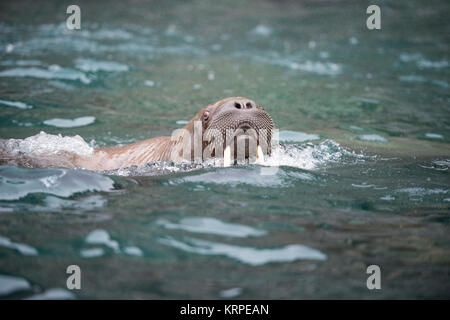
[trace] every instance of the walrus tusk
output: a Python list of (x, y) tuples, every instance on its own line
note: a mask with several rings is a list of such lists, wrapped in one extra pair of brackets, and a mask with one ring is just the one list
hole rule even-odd
[(224, 151), (223, 164), (224, 167), (229, 167), (231, 164), (231, 150), (230, 146), (227, 146)]
[(264, 162), (264, 156), (261, 146), (258, 145), (257, 147), (256, 158), (256, 163), (259, 164), (263, 164)]

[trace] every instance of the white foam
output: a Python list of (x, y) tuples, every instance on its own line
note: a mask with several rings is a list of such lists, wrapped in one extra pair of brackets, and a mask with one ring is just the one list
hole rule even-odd
[(90, 124), (94, 123), (96, 118), (92, 116), (83, 116), (85, 117), (80, 117), (73, 119), (67, 119), (57, 118), (46, 120), (43, 123), (46, 125), (64, 128), (78, 127), (90, 125)]
[(337, 143), (331, 140), (327, 140), (315, 145), (310, 143), (302, 145), (298, 145), (294, 144), (285, 146), (281, 145), (273, 147), (271, 156), (266, 159), (264, 165), (273, 167), (288, 166), (308, 170), (313, 170), (329, 163), (339, 162), (345, 156), (349, 156), (359, 158), (363, 155), (358, 155), (350, 152), (344, 149)]
[(0, 275), (0, 296), (4, 296), (18, 291), (29, 290), (31, 289), (31, 286), (29, 282), (25, 279), (17, 277), (5, 275)]
[(326, 260), (327, 256), (320, 251), (301, 245), (295, 244), (273, 249), (259, 249), (248, 247), (244, 247), (190, 238), (186, 239), (187, 243), (170, 238), (160, 238), (158, 241), (163, 244), (189, 252), (205, 255), (223, 255), (230, 258), (235, 259), (243, 263), (254, 266), (258, 266), (274, 262), (290, 262), (298, 260)]
[(163, 219), (158, 219), (156, 222), (157, 225), (161, 225), (167, 229), (183, 230), (196, 233), (206, 233), (219, 235), (223, 236), (238, 237), (261, 236), (267, 233), (265, 230), (260, 230), (243, 225), (237, 224), (226, 223), (214, 218), (200, 217), (192, 217), (190, 218), (184, 218), (179, 221), (179, 223), (171, 223), (170, 221)]
[(29, 109), (33, 108), (33, 106), (19, 101), (18, 101), (0, 100), (0, 104), (8, 106), (15, 107), (21, 109)]
[(16, 250), (21, 254), (27, 256), (34, 256), (38, 255), (38, 251), (35, 248), (25, 244), (21, 243), (12, 242), (10, 239), (2, 236), (0, 236), (0, 246)]

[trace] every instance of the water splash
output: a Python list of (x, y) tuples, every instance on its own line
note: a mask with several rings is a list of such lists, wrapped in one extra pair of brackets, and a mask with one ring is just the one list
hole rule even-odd
[(48, 134), (42, 131), (40, 133), (25, 139), (18, 139), (0, 140), (0, 147), (13, 155), (23, 155), (56, 154), (62, 152), (68, 152), (80, 155), (90, 155), (93, 153), (94, 149), (86, 143), (82, 137), (78, 135), (71, 137), (59, 135), (54, 135)]
[(342, 147), (336, 142), (332, 140), (326, 140), (318, 144), (314, 144), (310, 143), (286, 145), (281, 144), (272, 150), (272, 154), (264, 164), (268, 166), (285, 166), (308, 170), (315, 170), (332, 163), (340, 163), (350, 159), (364, 159), (363, 155), (351, 152)]
[[(340, 164), (350, 162), (361, 161), (367, 158), (363, 155), (348, 151), (337, 143), (331, 140), (326, 140), (317, 144), (308, 143), (302, 144), (281, 144), (273, 146), (272, 153), (265, 161), (263, 168), (276, 167), (291, 167), (306, 170), (317, 170), (330, 164)], [(221, 168), (223, 164), (221, 159), (209, 159), (200, 163), (188, 162), (188, 161), (177, 163), (168, 161), (152, 162), (142, 166), (134, 166), (113, 170), (102, 171), (103, 173), (111, 175), (128, 176), (147, 176), (162, 175), (180, 172), (188, 172), (201, 169), (216, 168)], [(232, 167), (224, 171), (220, 170), (216, 172), (205, 173), (200, 180), (212, 181), (217, 180), (218, 176), (224, 181), (239, 183), (244, 180), (241, 175), (247, 176), (247, 180), (253, 184), (265, 186), (270, 185), (275, 186), (284, 184), (284, 180), (278, 176), (274, 175), (271, 182), (267, 181), (267, 176), (261, 175), (259, 170), (249, 170)], [(305, 180), (311, 180), (312, 176), (303, 175), (301, 178)], [(192, 182), (198, 178), (196, 178), (194, 176), (186, 178)], [(247, 166), (246, 162), (237, 162), (241, 166)], [(279, 170), (282, 176), (282, 170)]]

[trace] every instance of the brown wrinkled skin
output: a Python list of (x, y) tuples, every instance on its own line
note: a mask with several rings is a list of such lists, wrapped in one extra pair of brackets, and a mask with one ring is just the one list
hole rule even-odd
[[(45, 155), (12, 157), (0, 149), (0, 164), (11, 164), (29, 167), (51, 167), (82, 168), (90, 170), (109, 170), (129, 167), (135, 165), (139, 166), (154, 161), (171, 161), (178, 162), (184, 159), (181, 151), (185, 146), (187, 134), (192, 138), (191, 148), (193, 149), (193, 144), (194, 122), (203, 120), (205, 110), (210, 111), (209, 124), (213, 121), (215, 116), (225, 104), (229, 109), (231, 103), (235, 104), (237, 102), (244, 106), (250, 102), (257, 112), (265, 114), (267, 119), (268, 127), (273, 128), (273, 124), (269, 115), (265, 113), (263, 108), (247, 98), (239, 97), (230, 97), (211, 104), (204, 107), (186, 124), (182, 130), (172, 136), (165, 136), (149, 139), (123, 146), (118, 147), (102, 148), (95, 149), (93, 154), (89, 156), (81, 156), (74, 154), (65, 153), (56, 155)], [(241, 118), (246, 120), (247, 113)], [(239, 116), (247, 112), (245, 111), (237, 115)], [(220, 118), (218, 122), (223, 122)]]

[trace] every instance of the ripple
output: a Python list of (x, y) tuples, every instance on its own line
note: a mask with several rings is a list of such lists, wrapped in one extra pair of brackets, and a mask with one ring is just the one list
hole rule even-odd
[(394, 197), (390, 195), (387, 195), (379, 198), (382, 200), (387, 201), (391, 201), (395, 200), (395, 197)]
[(50, 194), (62, 197), (69, 197), (77, 193), (83, 192), (102, 191), (110, 191), (114, 189), (114, 182), (110, 178), (94, 172), (76, 169), (31, 169), (19, 167), (7, 166), (0, 166), (0, 200), (18, 200), (30, 194), (39, 193)]
[(254, 29), (253, 28), (250, 32), (251, 35), (266, 37), (270, 36), (272, 33), (272, 29), (269, 27), (265, 25), (259, 24), (261, 25), (257, 25)]
[(323, 62), (307, 61), (303, 63), (292, 62), (289, 67), (293, 70), (299, 70), (314, 73), (321, 75), (327, 75), (334, 76), (342, 73), (342, 66), (336, 63), (330, 62)]
[(102, 197), (98, 195), (93, 195), (95, 196), (90, 196), (75, 200), (60, 199), (59, 197), (49, 196), (44, 199), (45, 206), (41, 208), (35, 208), (36, 210), (51, 211), (66, 209), (71, 209), (78, 213), (81, 211), (90, 211), (104, 207), (107, 203), (107, 200)]
[(186, 238), (186, 242), (179, 241), (172, 238), (160, 238), (158, 241), (163, 244), (188, 252), (204, 255), (222, 255), (253, 266), (260, 266), (268, 263), (277, 262), (292, 262), (298, 260), (326, 260), (327, 256), (320, 251), (301, 245), (295, 244), (273, 249), (259, 249), (248, 247), (244, 247), (196, 239), (194, 238)]
[(124, 253), (128, 255), (135, 256), (143, 256), (143, 253), (141, 249), (135, 246), (129, 246), (124, 248)]
[(416, 75), (404, 75), (399, 77), (399, 80), (405, 82), (419, 82), (419, 83), (427, 81), (426, 80), (426, 78), (422, 76)]
[(260, 170), (256, 170), (255, 168), (250, 169), (238, 168), (230, 168), (226, 169), (221, 169), (196, 175), (188, 176), (183, 178), (171, 180), (170, 184), (191, 183), (198, 183), (215, 184), (228, 185), (234, 187), (241, 185), (250, 185), (260, 187), (272, 187), (270, 188), (286, 186), (287, 182), (284, 178), (283, 171), (279, 169), (276, 174), (268, 175), (262, 175)]
[(0, 77), (27, 77), (45, 79), (61, 79), (68, 80), (79, 81), (85, 84), (89, 84), (92, 80), (83, 73), (69, 68), (63, 68), (57, 65), (51, 65), (48, 69), (38, 68), (18, 68), (8, 69), (0, 72)]
[(76, 68), (86, 72), (96, 72), (100, 71), (111, 72), (119, 72), (126, 71), (130, 70), (128, 66), (122, 63), (111, 61), (101, 61), (89, 59), (78, 59), (74, 62), (76, 62)]
[(440, 134), (432, 133), (425, 133), (425, 137), (433, 139), (444, 139), (444, 136)]
[(82, 249), (80, 252), (81, 257), (86, 258), (93, 258), (102, 256), (106, 253), (105, 252), (103, 248), (91, 248), (87, 249)]
[(227, 299), (233, 298), (240, 295), (242, 292), (242, 288), (238, 288), (238, 287), (236, 288), (232, 288), (220, 291), (219, 294), (220, 297)]
[(378, 142), (387, 142), (389, 141), (385, 138), (379, 135), (375, 134), (368, 134), (366, 135), (362, 135), (357, 137), (358, 139), (363, 141)]
[(80, 117), (73, 119), (67, 119), (57, 118), (46, 120), (43, 122), (45, 125), (57, 127), (62, 128), (68, 128), (86, 126), (91, 124), (94, 123), (96, 118), (92, 116), (83, 116), (85, 117)]
[(316, 140), (320, 139), (320, 136), (316, 134), (310, 134), (303, 132), (284, 130), (283, 130), (279, 132), (279, 141), (284, 142), (304, 142), (309, 141)]
[(88, 234), (86, 237), (85, 242), (89, 244), (101, 245), (105, 245), (107, 247), (111, 248), (115, 252), (120, 252), (119, 243), (116, 241), (111, 239), (111, 238), (108, 232), (102, 229), (96, 229)]
[(0, 65), (7, 66), (39, 66), (43, 64), (38, 60), (5, 60), (0, 63)]
[(410, 195), (411, 196), (422, 196), (431, 195), (442, 194), (446, 194), (450, 191), (449, 190), (439, 189), (440, 188), (432, 189), (428, 189), (421, 187), (413, 187), (409, 188), (402, 188), (397, 190), (397, 192), (402, 193), (406, 193)]
[(7, 275), (0, 275), (0, 296), (5, 296), (19, 291), (30, 290), (31, 286), (29, 282), (25, 279), (18, 277), (11, 276)]
[(50, 288), (41, 293), (25, 298), (25, 300), (71, 300), (76, 298), (74, 294), (71, 292), (65, 289), (59, 288)]
[(21, 243), (12, 242), (11, 240), (5, 237), (1, 236), (0, 237), (0, 246), (16, 250), (21, 254), (27, 256), (34, 256), (38, 255), (38, 251), (34, 248), (28, 245)]
[(0, 100), (0, 104), (12, 107), (15, 107), (21, 109), (29, 109), (33, 108), (33, 106), (19, 101), (18, 101)]
[(433, 61), (422, 59), (424, 60), (419, 60), (417, 63), (418, 67), (423, 68), (429, 68), (440, 69), (448, 67), (449, 64), (448, 61), (444, 60), (438, 61)]
[(267, 233), (265, 230), (260, 230), (250, 227), (238, 224), (226, 223), (214, 218), (198, 217), (193, 217), (189, 218), (184, 218), (179, 221), (179, 223), (171, 223), (170, 221), (163, 219), (158, 219), (155, 224), (162, 226), (167, 229), (178, 230), (182, 230), (197, 233), (206, 233), (234, 237), (238, 237), (261, 236)]

